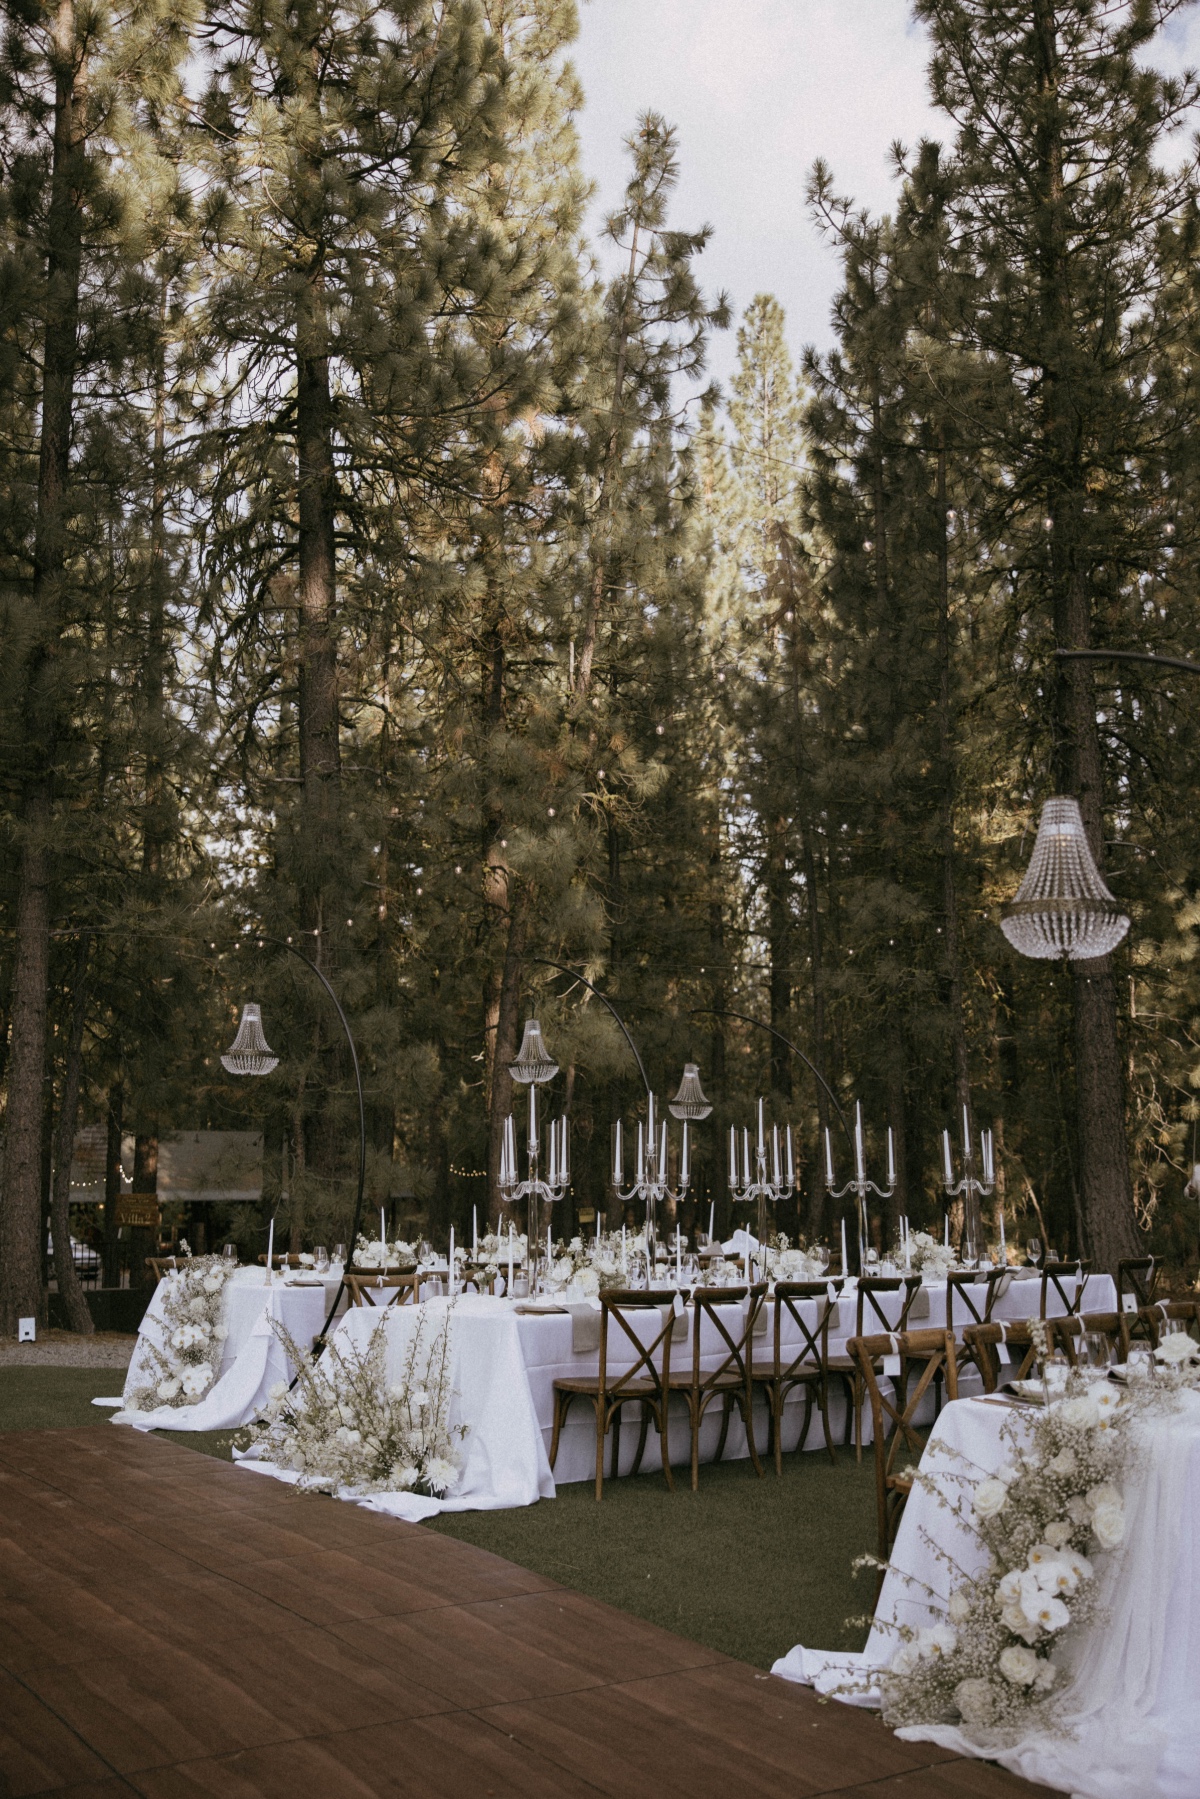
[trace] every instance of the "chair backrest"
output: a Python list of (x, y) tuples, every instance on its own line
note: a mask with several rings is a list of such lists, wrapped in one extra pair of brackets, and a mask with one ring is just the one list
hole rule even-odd
[[(954, 1336), (948, 1331), (930, 1329), (906, 1333), (894, 1332), (856, 1337), (847, 1342), (847, 1351), (859, 1368), (871, 1406), (877, 1470), (881, 1480), (892, 1474), (902, 1441), (918, 1458), (923, 1445), (913, 1419), (936, 1375), (943, 1374), (948, 1400), (957, 1399), (957, 1366)], [(901, 1374), (890, 1396), (884, 1392), (876, 1372), (876, 1363), (889, 1355), (901, 1357)], [(905, 1376), (905, 1363), (911, 1360), (918, 1364), (919, 1377), (911, 1387)]]
[[(668, 1296), (666, 1305), (662, 1292), (620, 1290), (601, 1295), (601, 1317), (599, 1386), (610, 1402), (624, 1391), (642, 1382), (649, 1381), (655, 1397), (660, 1398), (669, 1384), (671, 1339), (675, 1323), (673, 1296)], [(611, 1379), (608, 1372), (610, 1330), (616, 1326), (616, 1342), (622, 1349), (632, 1348), (634, 1355), (629, 1367)], [(627, 1315), (651, 1312), (659, 1314), (658, 1328), (652, 1326), (647, 1337), (639, 1333)]]
[(156, 1286), (169, 1273), (174, 1272), (177, 1266), (177, 1258), (172, 1256), (164, 1258), (145, 1257), (145, 1264), (153, 1273)]
[[(1056, 1292), (1063, 1306), (1065, 1315), (1072, 1316), (1079, 1312), (1091, 1269), (1091, 1260), (1046, 1263), (1042, 1266), (1040, 1292), (1040, 1318), (1045, 1319), (1047, 1315), (1047, 1301), (1051, 1287)], [(1062, 1282), (1079, 1275), (1074, 1296), (1069, 1298)]]
[(1136, 1333), (1144, 1337), (1156, 1348), (1164, 1335), (1183, 1330), (1194, 1336), (1200, 1336), (1200, 1302), (1162, 1300), (1149, 1307), (1139, 1309), (1137, 1320), (1144, 1327)]
[(1141, 1258), (1120, 1260), (1118, 1264), (1118, 1309), (1125, 1310), (1125, 1297), (1127, 1292), (1136, 1302), (1130, 1309), (1136, 1311), (1154, 1304), (1159, 1272), (1159, 1266), (1152, 1254)]
[[(774, 1373), (777, 1379), (790, 1374), (807, 1364), (826, 1365), (828, 1360), (828, 1335), (830, 1320), (836, 1310), (837, 1300), (829, 1297), (830, 1283), (819, 1281), (776, 1282), (774, 1293)], [(781, 1338), (782, 1319), (785, 1311), (792, 1320), (799, 1335), (799, 1346), (789, 1357), (785, 1367)], [(810, 1329), (801, 1306), (815, 1303), (816, 1322)]]
[[(748, 1379), (753, 1331), (767, 1294), (767, 1282), (760, 1282), (748, 1287), (744, 1285), (719, 1288), (697, 1289), (693, 1293), (692, 1379), (693, 1390), (712, 1385), (734, 1373), (742, 1382)], [(723, 1352), (720, 1365), (704, 1372), (701, 1368), (702, 1355), (712, 1353), (710, 1334), (708, 1347), (704, 1342), (706, 1324), (720, 1340), (717, 1352)], [(721, 1312), (735, 1305), (740, 1307), (740, 1323), (731, 1332)]]
[[(1012, 1379), (1023, 1380), (1036, 1372), (1036, 1353), (1029, 1320), (993, 1321), (966, 1327), (963, 1333), (963, 1354), (978, 1366), (986, 1392), (994, 1392), (999, 1383), (1000, 1371), (998, 1348), (1002, 1345), (1022, 1353)], [(1078, 1331), (1080, 1321), (1070, 1318), (1045, 1321), (1047, 1348), (1052, 1352), (1059, 1345), (1064, 1347), (1069, 1359), (1074, 1360), (1067, 1341), (1073, 1324)], [(1110, 1318), (1116, 1315), (1095, 1315)]]
[[(301, 1257), (299, 1253), (276, 1251), (273, 1255), (273, 1264), (275, 1268), (289, 1267), (293, 1268), (301, 1266)], [(264, 1252), (257, 1257), (258, 1264), (265, 1267), (267, 1263), (267, 1256)]]
[(418, 1303), (420, 1273), (404, 1274), (368, 1274), (351, 1272), (343, 1278), (353, 1306), (370, 1306), (385, 1310), (388, 1306)]
[[(1000, 1284), (1009, 1278), (1007, 1268), (996, 1268), (981, 1275), (974, 1271), (954, 1271), (947, 1274), (946, 1307), (946, 1329), (955, 1332), (957, 1322), (961, 1322), (964, 1315), (968, 1323), (980, 1324), (990, 1321)], [(975, 1291), (981, 1284), (985, 1285), (982, 1313), (977, 1307)], [(961, 1310), (959, 1321), (955, 1319), (956, 1301)]]
[(1120, 1312), (1074, 1315), (1049, 1321), (1048, 1330), (1053, 1345), (1062, 1347), (1069, 1363), (1073, 1368), (1077, 1363), (1079, 1341), (1086, 1332), (1095, 1332), (1106, 1336), (1110, 1351), (1124, 1360), (1128, 1339)]
[[(906, 1328), (911, 1307), (922, 1283), (919, 1274), (904, 1277), (880, 1276), (860, 1278), (857, 1285), (856, 1337), (880, 1327), (884, 1332), (902, 1331)], [(891, 1321), (877, 1296), (889, 1293), (897, 1293), (903, 1289), (903, 1297), (899, 1319)]]

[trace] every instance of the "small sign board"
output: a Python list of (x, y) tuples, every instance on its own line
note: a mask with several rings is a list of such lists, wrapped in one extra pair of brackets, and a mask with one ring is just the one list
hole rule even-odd
[(21, 1317), (18, 1321), (18, 1342), (34, 1342), (36, 1338), (36, 1317)]
[(161, 1210), (154, 1195), (138, 1194), (124, 1194), (117, 1200), (116, 1219), (117, 1226), (157, 1229), (161, 1222)]

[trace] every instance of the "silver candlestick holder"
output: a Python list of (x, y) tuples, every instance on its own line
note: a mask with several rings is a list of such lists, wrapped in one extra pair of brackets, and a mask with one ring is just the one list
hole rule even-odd
[(768, 1145), (764, 1122), (764, 1100), (760, 1097), (757, 1101), (756, 1138), (752, 1161), (749, 1129), (742, 1129), (740, 1168), (738, 1150), (738, 1132), (734, 1125), (729, 1126), (729, 1188), (734, 1204), (754, 1204), (756, 1208), (755, 1235), (759, 1244), (761, 1267), (766, 1268), (765, 1252), (769, 1234), (768, 1206), (774, 1207), (780, 1200), (790, 1197), (795, 1189), (793, 1133), (789, 1123), (781, 1136), (779, 1125), (772, 1125), (769, 1150), (770, 1172), (768, 1176)]
[(826, 1188), (832, 1200), (838, 1201), (850, 1194), (855, 1196), (859, 1249), (859, 1275), (865, 1274), (870, 1241), (868, 1195), (872, 1194), (883, 1200), (890, 1199), (895, 1191), (895, 1166), (893, 1133), (890, 1125), (887, 1130), (887, 1185), (882, 1187), (866, 1177), (865, 1150), (860, 1103), (856, 1101), (854, 1138), (855, 1154), (855, 1176), (839, 1189), (835, 1187), (831, 1136), (827, 1126), (825, 1134)]
[[(993, 1137), (990, 1129), (980, 1133), (980, 1158), (982, 1165), (982, 1180), (977, 1175), (968, 1105), (962, 1105), (962, 1176), (955, 1181), (949, 1130), (943, 1130), (944, 1186), (948, 1207), (953, 1200), (961, 1196), (964, 1202), (963, 1227), (961, 1250), (963, 1259), (972, 1264), (977, 1261), (983, 1245), (982, 1199), (991, 1196), (995, 1190)], [(949, 1218), (947, 1209), (946, 1235), (948, 1240)]]
[(537, 1088), (549, 1082), (558, 1071), (544, 1043), (539, 1021), (527, 1020), (519, 1056), (509, 1069), (514, 1081), (528, 1086), (527, 1178), (519, 1181), (515, 1130), (511, 1112), (505, 1119), (499, 1178), (501, 1194), (506, 1203), (514, 1206), (525, 1200), (528, 1206), (527, 1245), (527, 1267), (531, 1290), (539, 1257), (541, 1206), (561, 1200), (569, 1186), (569, 1131), (567, 1117), (549, 1121), (549, 1148), (547, 1178), (541, 1178)]
[(654, 1279), (657, 1249), (657, 1210), (661, 1202), (680, 1203), (686, 1198), (690, 1182), (690, 1124), (708, 1117), (713, 1109), (702, 1092), (698, 1064), (687, 1063), (678, 1092), (668, 1106), (672, 1116), (683, 1121), (677, 1186), (671, 1187), (668, 1174), (669, 1146), (666, 1120), (657, 1114), (655, 1094), (648, 1091), (645, 1117), (637, 1120), (635, 1157), (632, 1184), (626, 1191), (623, 1187), (624, 1173), (623, 1126), (619, 1118), (613, 1128), (612, 1188), (621, 1205), (634, 1201), (645, 1206), (645, 1229), (649, 1279)]

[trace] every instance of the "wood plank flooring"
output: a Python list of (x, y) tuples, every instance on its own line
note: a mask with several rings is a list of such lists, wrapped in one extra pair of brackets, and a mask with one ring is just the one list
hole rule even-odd
[(451, 1538), (309, 1495), (129, 1429), (9, 1433), (0, 1438), (0, 1797), (51, 1794), (60, 1799), (360, 1799), (411, 1793), (434, 1799), (609, 1795), (616, 1799), (812, 1799), (828, 1793), (851, 1799), (1002, 1799), (1046, 1793), (993, 1767), (896, 1740), (875, 1717), (814, 1696)]

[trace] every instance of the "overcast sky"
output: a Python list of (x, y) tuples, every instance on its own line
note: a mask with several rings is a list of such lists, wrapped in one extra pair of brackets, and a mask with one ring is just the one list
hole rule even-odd
[[(713, 225), (715, 235), (699, 266), (707, 292), (726, 289), (739, 315), (756, 292), (773, 292), (785, 307), (794, 355), (808, 342), (828, 346), (830, 304), (838, 278), (835, 258), (807, 217), (803, 196), (808, 170), (819, 155), (831, 165), (840, 190), (877, 212), (889, 206), (892, 190), (889, 147), (897, 139), (912, 147), (923, 134), (949, 139), (948, 120), (933, 111), (926, 92), (926, 36), (911, 21), (908, 0), (581, 0), (581, 32), (574, 58), (587, 98), (580, 126), (586, 172), (598, 184), (597, 212), (614, 207), (627, 175), (622, 143), (640, 112), (656, 109), (679, 129), (681, 176), (672, 217), (681, 226)], [(1175, 26), (1158, 62), (1200, 62), (1200, 9)], [(710, 367), (724, 381), (733, 362), (732, 330), (713, 342)]]

